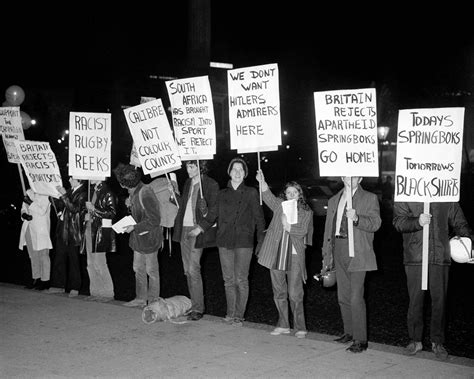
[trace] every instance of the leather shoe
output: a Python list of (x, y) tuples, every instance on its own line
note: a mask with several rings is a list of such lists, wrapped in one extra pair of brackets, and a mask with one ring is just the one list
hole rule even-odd
[(29, 289), (33, 289), (37, 287), (39, 285), (40, 279), (33, 279), (23, 288)]
[(188, 315), (187, 320), (190, 320), (195, 321), (199, 320), (203, 317), (203, 313), (195, 311), (193, 311)]
[(368, 343), (366, 342), (354, 341), (352, 345), (345, 350), (352, 352), (353, 353), (360, 353), (368, 349)]
[(340, 337), (333, 340), (336, 342), (345, 344), (352, 341), (353, 339), (352, 335), (348, 334), (345, 334)]

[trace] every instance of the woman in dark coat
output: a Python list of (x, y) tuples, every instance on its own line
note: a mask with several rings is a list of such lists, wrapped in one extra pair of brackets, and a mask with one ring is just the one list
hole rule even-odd
[(87, 199), (87, 192), (85, 184), (80, 180), (70, 177), (69, 180), (71, 187), (67, 190), (63, 187), (58, 187), (58, 190), (61, 195), (59, 201), (53, 200), (58, 212), (57, 236), (57, 240), (51, 275), (51, 287), (48, 291), (52, 293), (58, 292), (69, 291), (69, 296), (74, 297), (78, 295), (80, 290), (85, 287), (83, 282), (87, 283), (87, 276), (85, 258), (80, 256), (80, 248), (83, 236), (82, 233), (82, 227), (86, 211), (85, 203)]
[(86, 202), (86, 207), (88, 211), (85, 217), (84, 230), (84, 237), (82, 241), (81, 252), (87, 255), (87, 269), (90, 281), (90, 300), (105, 301), (112, 300), (114, 296), (113, 282), (107, 265), (106, 256), (106, 252), (116, 252), (115, 233), (111, 227), (115, 220), (116, 213), (116, 197), (104, 181), (99, 180), (95, 180), (91, 182), (91, 201)]
[(249, 293), (248, 276), (250, 264), (254, 247), (255, 236), (257, 241), (257, 250), (263, 241), (265, 224), (263, 209), (259, 202), (259, 196), (257, 190), (244, 184), (244, 180), (248, 173), (248, 169), (244, 160), (240, 158), (233, 158), (230, 163), (227, 171), (230, 177), (227, 187), (220, 191), (218, 202), (218, 223), (216, 241), (219, 251), (219, 255), (224, 282), (227, 304), (227, 310), (225, 321), (229, 322), (236, 326), (241, 326), (246, 308)]

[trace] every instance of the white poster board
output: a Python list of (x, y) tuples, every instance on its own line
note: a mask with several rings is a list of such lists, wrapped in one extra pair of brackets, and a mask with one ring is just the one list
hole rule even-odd
[(321, 176), (346, 176), (379, 177), (378, 167), (377, 119), (376, 100), (376, 93), (374, 87), (365, 89), (343, 90), (314, 92), (314, 97), (319, 168)]
[(69, 152), (68, 171), (69, 175), (77, 179), (102, 180), (111, 175), (111, 114), (105, 113), (70, 112), (69, 125)]
[(56, 198), (60, 198), (60, 194), (56, 188), (58, 186), (63, 186), (59, 168), (56, 158), (48, 142), (30, 141), (16, 141), (15, 143), (21, 163), (24, 169), (30, 185), (34, 192)]
[(459, 202), (460, 188), (460, 178), (462, 154), (464, 108), (435, 108), (433, 109), (420, 109), (400, 110), (398, 121), (395, 187), (394, 201), (419, 202)]
[(277, 150), (281, 142), (281, 129), (279, 87), (279, 73), (277, 64), (265, 65), (229, 70), (228, 73), (229, 117), (231, 149), (237, 149), (238, 153), (256, 152)]
[(216, 140), (215, 121), (211, 90), (208, 75), (199, 77), (189, 78), (167, 81), (166, 85), (172, 110), (172, 114), (173, 128), (181, 159), (184, 160), (212, 159), (216, 152)]
[(21, 120), (20, 107), (0, 107), (0, 127), (1, 133), (7, 156), (8, 162), (20, 164), (20, 160), (19, 155), (16, 149), (15, 141), (25, 140)]
[(129, 127), (143, 172), (147, 174), (158, 176), (181, 168), (181, 160), (179, 156), (178, 148), (173, 136), (161, 99), (157, 99), (152, 101), (137, 105), (123, 110)]
[[(132, 146), (130, 154), (130, 164), (136, 167), (141, 167), (141, 164), (139, 160), (135, 145), (132, 141)], [(147, 97), (141, 96), (140, 100), (140, 104), (141, 104), (152, 101), (157, 99), (154, 97)], [(124, 108), (128, 108), (128, 105), (127, 107)]]

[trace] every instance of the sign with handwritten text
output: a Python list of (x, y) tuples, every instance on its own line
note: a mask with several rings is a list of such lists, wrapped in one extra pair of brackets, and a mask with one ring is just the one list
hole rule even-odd
[(459, 202), (460, 190), (460, 178), (462, 154), (464, 108), (435, 108), (433, 109), (420, 109), (400, 110), (398, 120), (395, 191), (394, 201), (427, 202)]
[(34, 192), (45, 195), (59, 198), (60, 194), (56, 187), (63, 186), (59, 168), (56, 158), (48, 142), (30, 141), (26, 140), (24, 141), (15, 141), (20, 160), (29, 182), (30, 186)]
[(7, 156), (8, 162), (20, 164), (20, 159), (18, 153), (16, 149), (15, 141), (24, 140), (24, 134), (21, 122), (21, 116), (19, 107), (0, 107), (0, 127), (1, 133)]
[(216, 138), (214, 112), (210, 85), (208, 76), (197, 77), (168, 81), (166, 83), (172, 110), (172, 114), (173, 126), (176, 140), (180, 154), (182, 160), (203, 159), (212, 159), (216, 151)]
[(105, 113), (70, 112), (69, 127), (69, 160), (68, 169), (69, 175), (77, 179), (103, 180), (111, 175), (111, 114)]
[(155, 100), (124, 109), (125, 117), (130, 130), (142, 169), (145, 174), (151, 174), (160, 175), (181, 168), (181, 160), (179, 156), (178, 148), (173, 136), (161, 99)]
[(237, 149), (241, 153), (277, 150), (281, 142), (281, 129), (279, 87), (279, 73), (277, 64), (264, 65), (230, 70), (228, 72), (229, 118), (231, 149)]
[[(132, 146), (130, 154), (130, 164), (136, 167), (141, 167), (141, 164), (139, 160), (135, 145), (132, 141)], [(154, 97), (149, 97), (141, 96), (140, 99), (140, 104), (141, 104), (152, 101), (157, 99)], [(128, 109), (128, 106), (124, 107)]]
[(321, 176), (357, 176), (378, 177), (377, 114), (376, 107), (376, 93), (374, 88), (366, 89), (344, 90), (314, 92), (314, 97), (319, 168)]

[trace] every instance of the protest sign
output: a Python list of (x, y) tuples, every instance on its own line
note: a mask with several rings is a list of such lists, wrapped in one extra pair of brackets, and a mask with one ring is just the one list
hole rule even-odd
[(56, 158), (48, 142), (30, 141), (14, 141), (17, 149), (20, 161), (24, 169), (30, 185), (34, 192), (41, 194), (57, 198), (61, 196), (55, 187), (62, 186), (62, 180)]
[[(395, 192), (394, 201), (423, 202), (423, 213), (430, 214), (430, 202), (459, 202), (460, 190), (460, 179), (462, 152), (464, 108), (435, 108), (431, 109), (422, 109), (400, 110), (398, 122)], [(421, 289), (426, 291), (428, 287), (429, 239), (429, 223), (423, 226), (422, 266)]]
[(435, 108), (433, 109), (422, 109), (400, 110), (398, 121), (396, 167), (395, 192), (394, 201), (429, 202), (459, 202), (463, 133), (464, 108)]
[(231, 149), (237, 149), (238, 153), (256, 152), (277, 150), (281, 142), (281, 130), (278, 68), (277, 64), (264, 65), (237, 69), (228, 71), (229, 117)]
[(8, 162), (20, 164), (20, 159), (18, 153), (16, 149), (15, 141), (24, 140), (24, 134), (21, 122), (21, 116), (19, 107), (0, 107), (0, 127), (1, 133), (7, 156)]
[(77, 179), (102, 180), (111, 175), (111, 114), (105, 113), (70, 112), (69, 127), (69, 160), (68, 169), (69, 175)]
[(377, 177), (379, 173), (378, 166), (377, 123), (376, 96), (375, 88), (314, 92), (314, 97), (319, 168), (321, 176), (356, 176)]
[(156, 176), (181, 168), (181, 161), (179, 155), (178, 148), (173, 136), (161, 99), (157, 99), (152, 101), (137, 105), (123, 110), (130, 130), (142, 169), (145, 174), (153, 174)]
[(211, 90), (209, 82), (208, 76), (198, 77), (167, 81), (166, 85), (171, 105), (173, 126), (181, 160), (212, 159), (216, 151), (216, 138), (214, 113)]
[[(135, 145), (132, 141), (132, 146), (130, 154), (130, 164), (136, 167), (141, 167), (141, 164), (139, 160)], [(157, 99), (154, 97), (147, 97), (141, 96), (140, 100), (140, 104), (141, 104), (152, 101)], [(129, 108), (127, 105), (125, 108)]]

